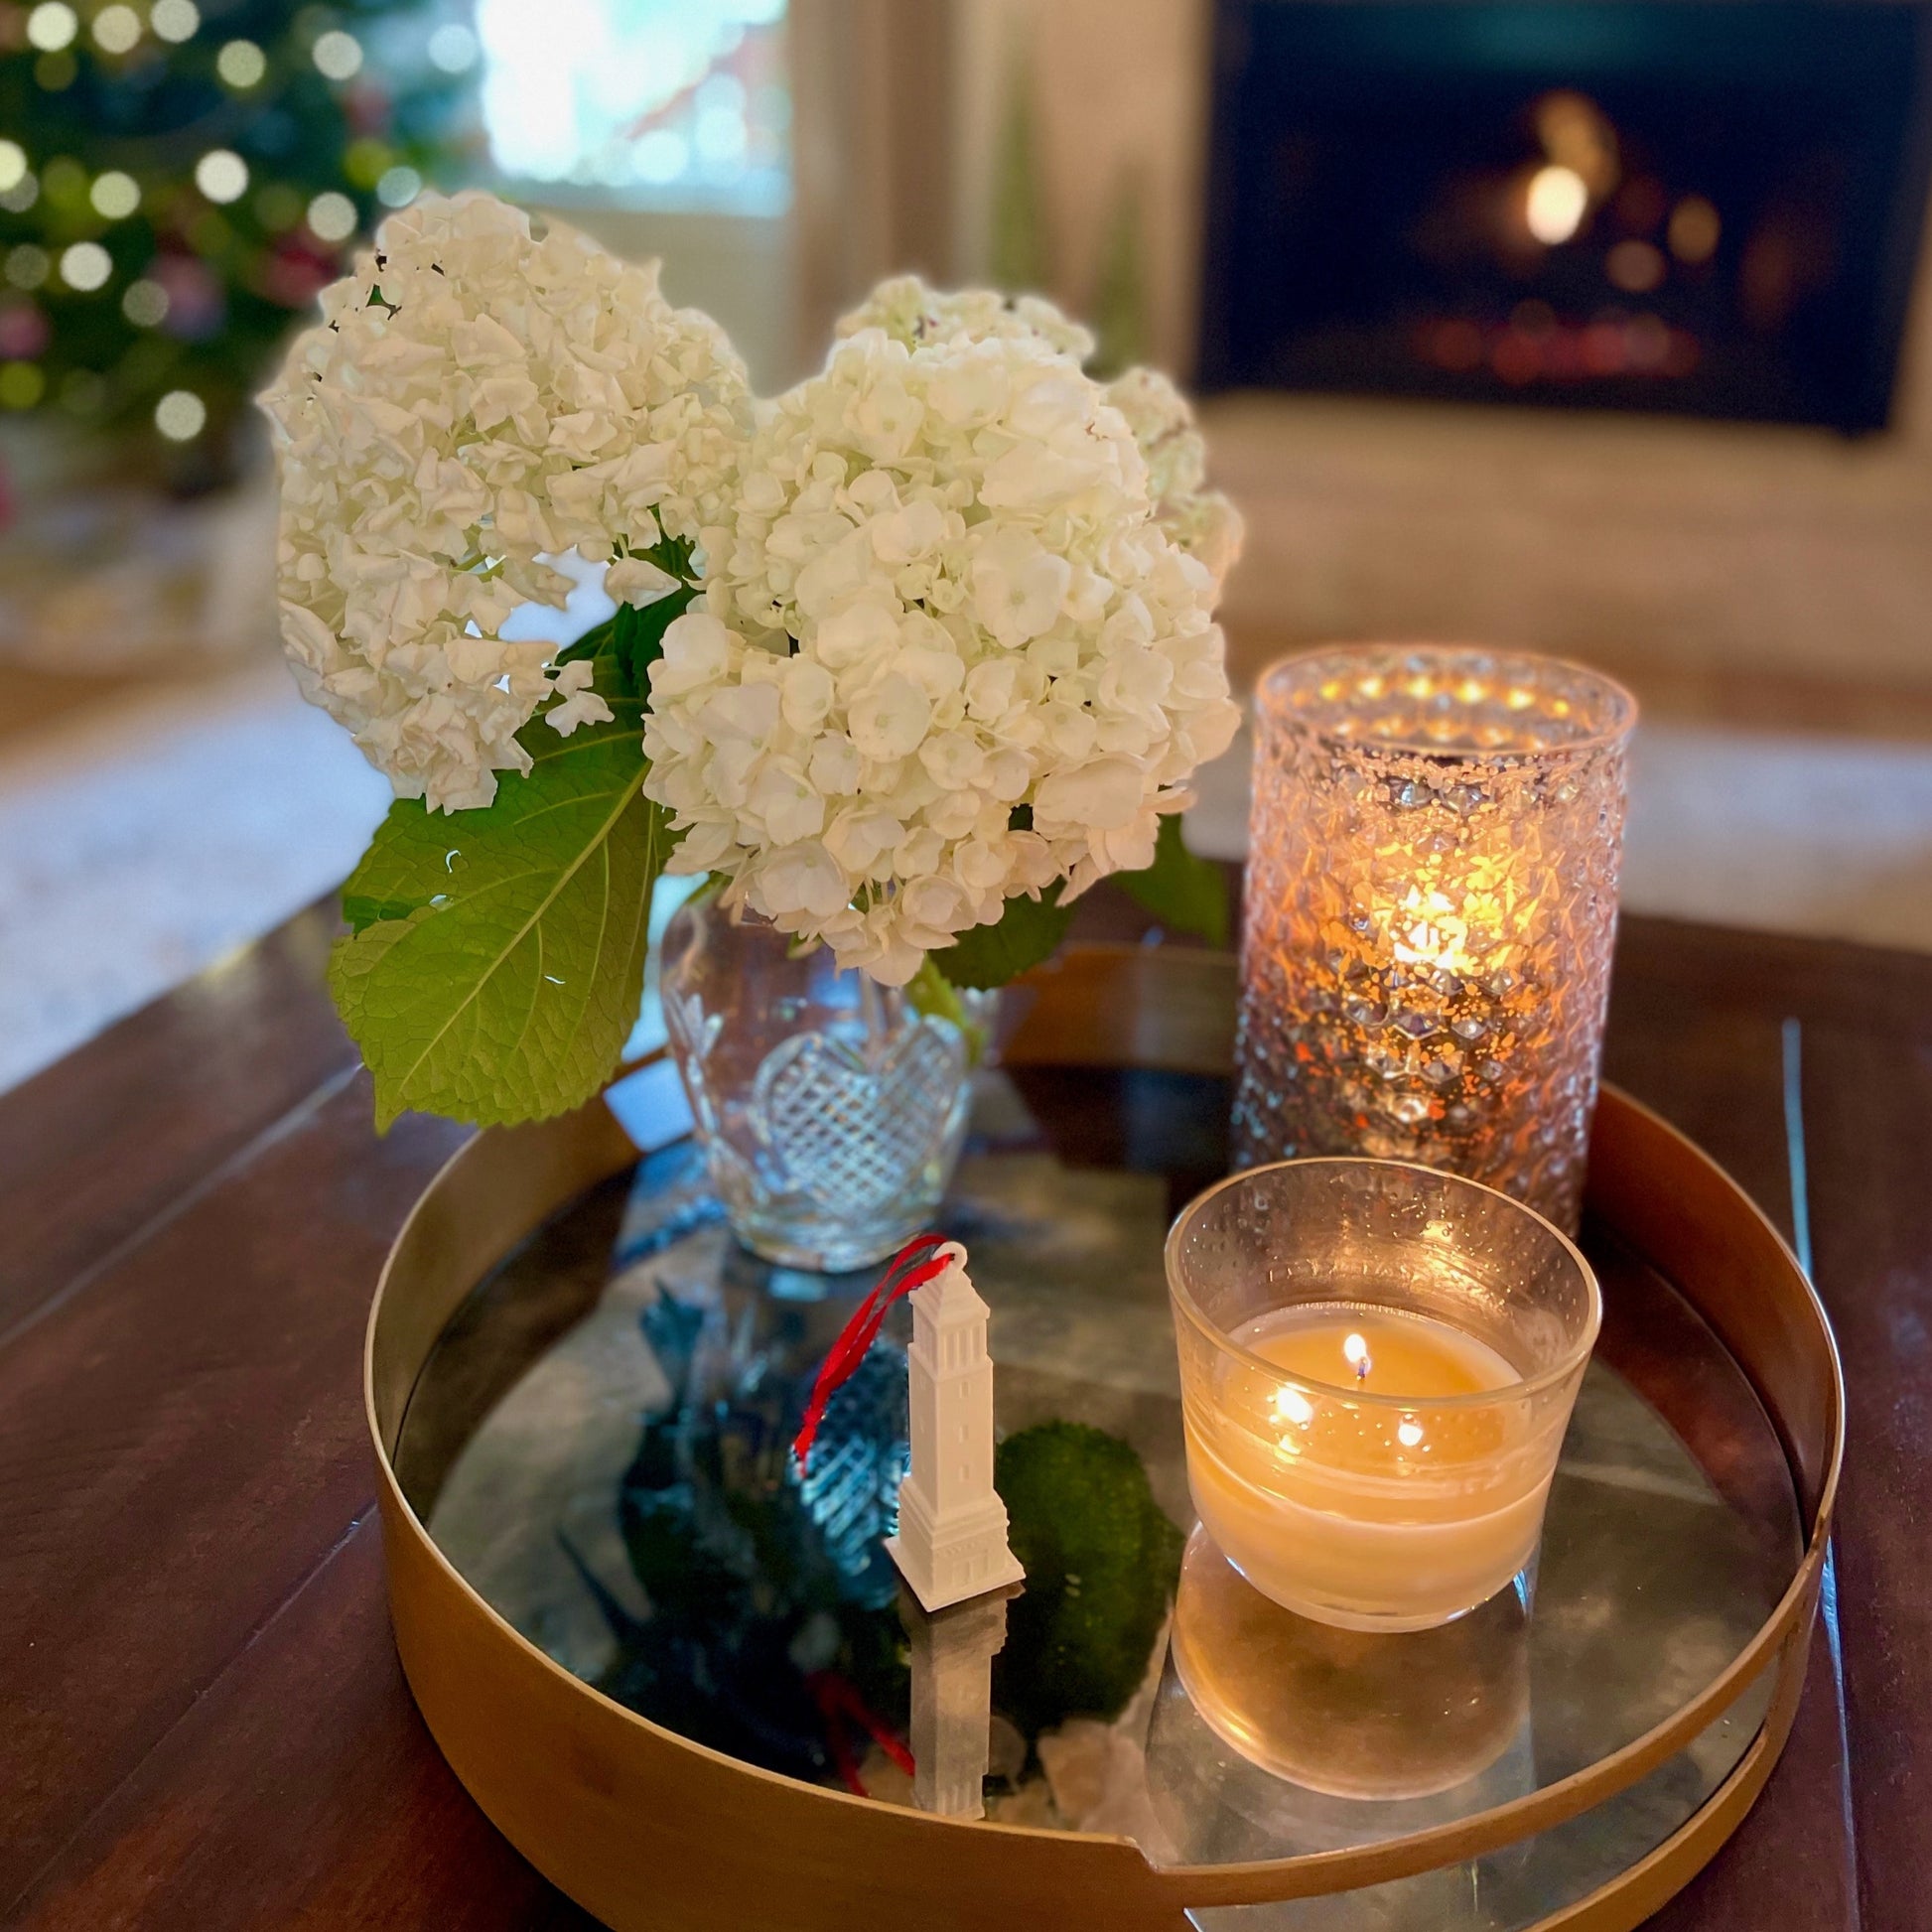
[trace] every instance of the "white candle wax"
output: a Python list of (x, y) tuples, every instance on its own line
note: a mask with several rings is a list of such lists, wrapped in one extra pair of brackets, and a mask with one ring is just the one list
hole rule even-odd
[[(1276, 1311), (1252, 1320), (1229, 1337), (1248, 1357), (1230, 1357), (1227, 1372), (1188, 1402), (1187, 1448), (1190, 1484), (1203, 1525), (1255, 1587), (1286, 1606), (1330, 1623), (1384, 1630), (1427, 1628), (1466, 1611), (1508, 1584), (1534, 1552), (1554, 1463), (1554, 1444), (1537, 1444), (1524, 1407), (1509, 1395), (1521, 1382), (1510, 1362), (1475, 1335), (1423, 1312), (1332, 1302)], [(1269, 1376), (1252, 1365), (1255, 1357), (1282, 1373)]]

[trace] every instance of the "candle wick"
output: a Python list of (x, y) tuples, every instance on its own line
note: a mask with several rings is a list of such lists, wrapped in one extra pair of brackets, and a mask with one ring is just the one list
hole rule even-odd
[(1364, 1384), (1371, 1366), (1370, 1358), (1365, 1353), (1357, 1362), (1356, 1369), (1358, 1384)]

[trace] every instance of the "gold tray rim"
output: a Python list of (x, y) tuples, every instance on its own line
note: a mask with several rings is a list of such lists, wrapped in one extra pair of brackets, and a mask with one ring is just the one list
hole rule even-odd
[[(1784, 1439), (1808, 1533), (1794, 1580), (1759, 1631), (1718, 1679), (1650, 1732), (1564, 1781), (1466, 1820), (1365, 1848), (1220, 1865), (1154, 1865), (1131, 1840), (924, 1815), (813, 1786), (745, 1764), (660, 1727), (571, 1675), (506, 1623), (447, 1561), (402, 1493), (389, 1453), (410, 1389), (455, 1304), (523, 1234), (636, 1152), (601, 1101), (550, 1121), (476, 1135), (425, 1188), (391, 1247), (371, 1307), (364, 1348), (364, 1412), (376, 1460), (392, 1615), (406, 1675), (426, 1722), (463, 1782), (512, 1843), (566, 1892), (621, 1930), (721, 1924), (705, 1877), (680, 1910), (676, 1886), (595, 1827), (591, 1796), (601, 1778), (641, 1795), (670, 1799), (700, 1766), (738, 1788), (732, 1810), (758, 1802), (809, 1819), (811, 1836), (831, 1840), (830, 1892), (817, 1899), (795, 1881), (806, 1848), (767, 1847), (763, 1924), (780, 1896), (797, 1910), (784, 1924), (853, 1928), (899, 1919), (945, 1866), (955, 1908), (979, 1901), (990, 1927), (1022, 1903), (1058, 1905), (1070, 1926), (1178, 1926), (1183, 1907), (1255, 1903), (1349, 1890), (1465, 1860), (1543, 1831), (1615, 1795), (1677, 1752), (1768, 1669), (1776, 1673), (1768, 1717), (1725, 1782), (1678, 1831), (1606, 1886), (1538, 1923), (1540, 1931), (1622, 1932), (1656, 1909), (1711, 1858), (1749, 1809), (1782, 1752), (1802, 1689), (1845, 1446), (1843, 1371), (1824, 1308), (1782, 1236), (1727, 1173), (1662, 1118), (1605, 1083), (1592, 1142), (1590, 1200), (1643, 1253), (1700, 1229), (1699, 1214), (1729, 1218), (1754, 1291), (1775, 1280), (1790, 1374), (1810, 1381), (1815, 1415), (1798, 1419), (1744, 1366)], [(1024, 981), (1031, 1002), (1005, 1054), (1008, 1062), (1224, 1073), (1231, 1062), (1234, 957), (1191, 947), (1077, 945)], [(555, 1783), (560, 1756), (587, 1773), (584, 1805), (518, 1803), (536, 1783)], [(555, 1713), (564, 1749), (531, 1768), (525, 1728), (532, 1705)], [(747, 1837), (710, 1834), (701, 1868), (715, 1878)], [(470, 1677), (439, 1667), (442, 1651), (476, 1654)], [(1688, 1191), (1644, 1185), (1661, 1160)], [(1733, 1350), (1736, 1338), (1679, 1284)], [(430, 1270), (442, 1289), (411, 1300)]]

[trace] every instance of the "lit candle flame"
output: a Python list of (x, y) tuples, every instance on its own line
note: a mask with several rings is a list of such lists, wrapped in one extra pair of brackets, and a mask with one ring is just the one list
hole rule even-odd
[(1358, 1332), (1350, 1332), (1343, 1341), (1342, 1350), (1345, 1358), (1354, 1369), (1359, 1383), (1365, 1382), (1372, 1366), (1370, 1354), (1365, 1338)]
[(1474, 968), (1466, 948), (1470, 929), (1462, 908), (1440, 890), (1412, 886), (1401, 905), (1391, 951), (1401, 964), (1467, 974)]

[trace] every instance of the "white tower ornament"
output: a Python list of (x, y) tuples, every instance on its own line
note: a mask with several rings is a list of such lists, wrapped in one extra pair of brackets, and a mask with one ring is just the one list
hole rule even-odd
[(951, 1265), (911, 1294), (915, 1333), (907, 1356), (911, 1466), (900, 1486), (898, 1534), (886, 1545), (916, 1596), (928, 1612), (1024, 1580), (1024, 1571), (1008, 1548), (1008, 1513), (993, 1484), (993, 1370), (987, 1346), (988, 1308), (967, 1278), (965, 1249), (952, 1242), (939, 1251)]

